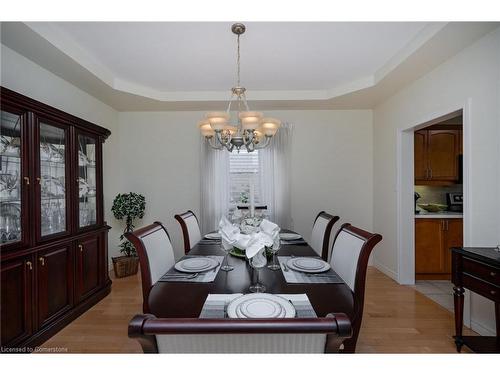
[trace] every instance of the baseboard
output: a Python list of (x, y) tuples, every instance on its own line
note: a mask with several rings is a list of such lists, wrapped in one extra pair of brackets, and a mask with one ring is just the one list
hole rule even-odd
[(373, 266), (380, 271), (389, 277), (397, 282), (398, 278), (398, 277), (397, 273), (392, 270), (388, 268), (384, 265), (380, 263), (374, 258), (373, 261)]
[(472, 320), (471, 321), (471, 329), (482, 336), (496, 336), (496, 331), (476, 321)]

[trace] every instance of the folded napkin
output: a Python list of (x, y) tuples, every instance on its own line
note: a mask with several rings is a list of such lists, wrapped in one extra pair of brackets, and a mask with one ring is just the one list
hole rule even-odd
[(265, 255), (265, 248), (268, 247), (279, 248), (280, 242), (279, 234), (280, 230), (279, 226), (265, 219), (260, 224), (258, 232), (247, 234), (243, 234), (238, 226), (232, 224), (224, 215), (219, 222), (219, 232), (221, 235), (223, 248), (229, 250), (234, 247), (245, 250), (246, 257), (251, 260), (253, 266), (259, 268), (265, 266), (267, 259)]
[(276, 224), (266, 219), (263, 219), (260, 225), (261, 231), (268, 234), (272, 238), (273, 242), (273, 248), (275, 249), (279, 249), (280, 243), (280, 238), (279, 234), (281, 230), (281, 228)]
[(233, 225), (224, 215), (219, 222), (219, 232), (221, 235), (222, 245), (225, 250), (229, 250), (235, 247), (242, 249), (246, 249), (251, 236), (240, 233), (240, 229), (237, 225)]

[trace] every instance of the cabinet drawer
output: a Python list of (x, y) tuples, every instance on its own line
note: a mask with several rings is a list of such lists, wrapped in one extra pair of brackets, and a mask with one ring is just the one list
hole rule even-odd
[(500, 286), (500, 270), (489, 266), (483, 263), (463, 257), (463, 272), (484, 280), (497, 285)]
[(484, 281), (477, 278), (464, 273), (463, 276), (463, 286), (468, 289), (496, 302), (500, 302), (500, 287), (497, 286)]

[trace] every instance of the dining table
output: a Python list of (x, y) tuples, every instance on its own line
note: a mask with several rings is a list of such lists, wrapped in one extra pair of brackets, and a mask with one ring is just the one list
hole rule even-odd
[[(229, 264), (235, 268), (231, 271), (227, 272), (220, 270), (213, 282), (204, 283), (175, 281), (163, 281), (155, 283), (151, 288), (148, 301), (150, 313), (159, 318), (198, 318), (209, 294), (228, 294), (239, 293), (248, 294), (254, 272), (247, 259), (232, 256), (228, 256)], [(330, 313), (344, 313), (351, 318), (354, 310), (354, 302), (352, 290), (344, 283), (287, 283), (284, 277), (282, 268), (274, 271), (265, 267), (259, 270), (259, 281), (266, 286), (266, 293), (277, 294), (306, 294), (318, 317), (324, 317)], [(277, 256), (318, 257), (318, 254), (306, 243), (301, 244), (282, 244)], [(187, 256), (226, 255), (217, 241), (202, 241), (190, 250)]]

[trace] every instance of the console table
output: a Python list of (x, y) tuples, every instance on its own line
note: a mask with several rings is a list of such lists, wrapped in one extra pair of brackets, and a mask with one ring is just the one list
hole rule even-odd
[[(456, 330), (455, 343), (459, 353), (463, 345), (465, 345), (475, 352), (482, 353), (500, 353), (500, 251), (495, 248), (485, 248), (468, 247), (464, 248), (452, 248), (452, 281), (455, 286), (454, 291), (455, 326)], [(462, 336), (464, 297), (464, 287), (491, 300), (495, 303), (496, 332), (496, 336)]]

